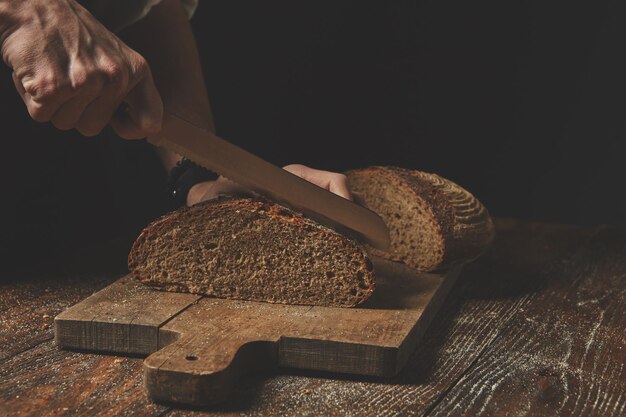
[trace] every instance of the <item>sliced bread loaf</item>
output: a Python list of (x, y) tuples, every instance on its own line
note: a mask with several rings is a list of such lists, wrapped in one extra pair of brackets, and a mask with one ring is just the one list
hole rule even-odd
[(244, 198), (220, 198), (169, 213), (151, 224), (143, 231), (134, 244), (129, 255), (129, 270), (143, 283), (159, 289), (195, 293), (227, 298), (294, 304), (350, 307), (365, 301), (373, 292), (375, 284), (372, 264), (364, 250), (352, 240), (330, 229), (307, 219), (287, 208), (264, 200)]
[(471, 194), (453, 182), (434, 174), (394, 167), (371, 167), (363, 169), (353, 170), (346, 173), (351, 190), (358, 196), (362, 198), (365, 205), (380, 215), (390, 230), (391, 246), (388, 252), (367, 248), (371, 254), (393, 260), (402, 262), (419, 271), (430, 271), (469, 261), (479, 256), (492, 240), (494, 233), (492, 221), (485, 207)]

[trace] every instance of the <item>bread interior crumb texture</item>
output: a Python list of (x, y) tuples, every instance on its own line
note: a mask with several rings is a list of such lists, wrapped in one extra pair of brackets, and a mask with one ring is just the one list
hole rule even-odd
[(228, 298), (295, 304), (353, 306), (367, 299), (374, 289), (373, 267), (365, 252), (353, 241), (329, 229), (316, 224), (279, 205), (247, 199), (235, 199), (228, 201), (202, 204), (174, 213), (148, 227), (135, 243), (129, 264), (134, 274), (144, 283), (167, 290), (177, 290)]
[[(419, 270), (431, 270), (442, 262), (444, 257), (445, 243), (440, 226), (429, 204), (416, 194), (406, 182), (399, 181), (381, 171), (368, 169), (348, 172), (348, 176), (351, 190), (362, 196), (367, 207), (379, 214), (388, 227), (391, 240), (390, 250), (385, 253), (385, 257), (398, 261), (402, 261)], [(373, 254), (380, 254), (380, 251), (372, 250)]]

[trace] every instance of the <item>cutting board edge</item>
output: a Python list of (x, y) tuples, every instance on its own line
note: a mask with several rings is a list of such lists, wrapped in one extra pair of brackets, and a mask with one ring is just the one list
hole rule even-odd
[(399, 356), (397, 364), (396, 374), (400, 373), (417, 347), (436, 316), (441, 306), (447, 297), (462, 272), (464, 265), (459, 265), (445, 271), (445, 279), (442, 284), (437, 290), (424, 310), (420, 319), (409, 332), (399, 347)]

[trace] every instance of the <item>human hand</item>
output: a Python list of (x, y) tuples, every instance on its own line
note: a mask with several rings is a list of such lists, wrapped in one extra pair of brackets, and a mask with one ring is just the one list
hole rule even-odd
[[(352, 198), (345, 175), (338, 173), (314, 169), (300, 164), (291, 164), (282, 168), (318, 186), (328, 190), (342, 197), (352, 200)], [(224, 177), (220, 176), (217, 180), (198, 183), (191, 188), (188, 194), (187, 201), (187, 205), (191, 206), (200, 202), (216, 198), (221, 195), (249, 195), (250, 191), (230, 180)]]
[[(142, 138), (160, 130), (163, 116), (163, 105), (146, 60), (109, 31), (86, 10), (74, 0), (0, 0), (0, 39), (2, 56), (6, 64), (12, 68), (15, 85), (33, 119), (39, 122), (51, 121), (55, 127), (63, 130), (76, 129), (85, 136), (97, 135), (109, 122), (120, 137), (128, 139)], [(127, 104), (128, 114), (115, 114), (122, 101)]]
[(299, 164), (291, 164), (282, 168), (320, 187), (349, 200), (352, 200), (352, 195), (348, 186), (347, 178), (344, 174), (315, 169)]

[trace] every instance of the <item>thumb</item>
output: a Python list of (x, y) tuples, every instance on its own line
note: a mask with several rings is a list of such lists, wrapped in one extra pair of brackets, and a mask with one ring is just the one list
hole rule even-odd
[(163, 118), (163, 103), (154, 83), (150, 71), (146, 76), (129, 91), (128, 95), (124, 98), (121, 111), (118, 111), (111, 121), (111, 125), (118, 135), (125, 139), (139, 139), (144, 138), (150, 134), (160, 132)]

